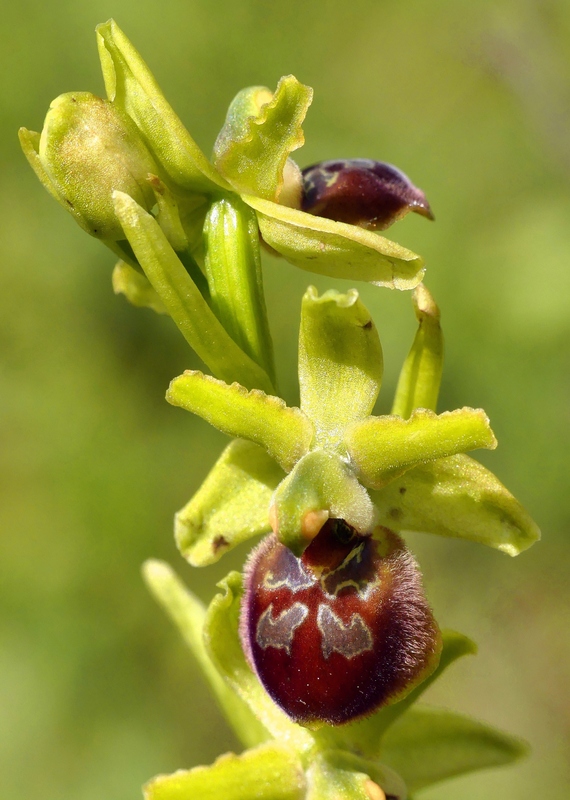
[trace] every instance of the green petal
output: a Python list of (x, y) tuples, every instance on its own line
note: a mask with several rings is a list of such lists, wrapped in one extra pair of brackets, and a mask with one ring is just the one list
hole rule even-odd
[(146, 307), (151, 309), (160, 314), (166, 314), (167, 312), (165, 307), (158, 295), (146, 277), (142, 274), (123, 261), (119, 261), (115, 267), (112, 276), (112, 285), (115, 294), (123, 294), (132, 305), (139, 307)]
[(281, 78), (272, 97), (266, 87), (251, 87), (240, 92), (230, 106), (226, 120), (214, 147), (214, 163), (222, 175), (241, 193), (252, 194), (268, 200), (277, 201), (283, 181), (285, 165), (289, 154), (304, 144), (302, 124), (312, 99), (312, 88), (302, 85), (293, 75)]
[(290, 474), (284, 479), (275, 492), (271, 512), (273, 527), (281, 542), (292, 550), (299, 557), (328, 518), (343, 519), (361, 533), (370, 533), (376, 525), (376, 511), (366, 491), (340, 457), (331, 451), (313, 450), (301, 459)]
[(346, 431), (345, 443), (351, 457), (353, 465), (365, 485), (378, 490), (420, 462), (437, 459), (473, 449), (482, 448), (494, 449), (497, 443), (485, 412), (480, 409), (464, 408), (438, 415), (429, 410), (417, 409), (408, 420), (393, 416), (370, 417), (354, 424)]
[(277, 739), (288, 744), (299, 753), (307, 753), (314, 745), (314, 739), (307, 730), (293, 723), (271, 700), (246, 662), (238, 635), (241, 597), (243, 593), (241, 573), (232, 572), (218, 584), (223, 593), (215, 595), (208, 609), (204, 630), (206, 646), (212, 660), (224, 678), (234, 690), (246, 703), (265, 728)]
[(234, 437), (246, 438), (265, 448), (269, 455), (287, 471), (307, 452), (313, 437), (313, 426), (309, 419), (297, 408), (288, 407), (282, 399), (255, 389), (249, 392), (242, 386), (236, 383), (230, 385), (197, 371), (187, 371), (182, 375), (172, 380), (166, 397), (169, 402), (197, 414), (219, 430)]
[(404, 290), (413, 289), (422, 279), (424, 273), (423, 258), (380, 235), (356, 226), (330, 220), (287, 207), (259, 198), (244, 195), (242, 199), (256, 211), (262, 236), (266, 243), (293, 264), (302, 269), (329, 277), (368, 281), (380, 286)]
[(247, 386), (257, 386), (271, 391), (271, 383), (266, 373), (245, 354), (231, 338), (215, 316), (154, 218), (134, 202), (127, 194), (114, 193), (116, 211), (126, 235), (147, 277), (174, 321), (190, 345), (214, 374), (227, 381), (239, 380)]
[(187, 190), (208, 193), (223, 188), (229, 188), (196, 144), (165, 98), (151, 72), (129, 40), (113, 20), (97, 26), (97, 40), (107, 95), (134, 120), (149, 148), (171, 181)]
[(471, 540), (496, 548), (514, 557), (540, 539), (540, 531), (523, 507), (493, 474), (476, 461), (463, 454), (416, 466), (378, 492), (370, 492), (379, 512), (381, 523), (395, 530), (415, 531)]
[(402, 368), (391, 413), (408, 419), (415, 408), (424, 408), (436, 411), (443, 365), (443, 339), (440, 324), (439, 310), (430, 293), (423, 284), (419, 284), (413, 292), (414, 307), (419, 326), (411, 349)]
[(175, 538), (182, 555), (194, 566), (204, 566), (215, 562), (226, 552), (240, 543), (254, 536), (267, 533), (271, 530), (269, 522), (269, 506), (273, 492), (284, 476), (284, 472), (262, 448), (250, 442), (239, 439), (228, 445), (200, 488), (189, 502), (175, 517)]
[(445, 629), (442, 633), (442, 650), (438, 666), (426, 679), (400, 701), (381, 709), (369, 717), (337, 728), (320, 729), (315, 735), (319, 743), (361, 753), (368, 758), (378, 758), (381, 752), (383, 736), (388, 728), (412, 706), (431, 684), (441, 677), (442, 673), (459, 658), (476, 652), (477, 648), (474, 642), (462, 634)]
[(383, 790), (387, 795), (403, 800), (406, 796), (406, 788), (401, 778), (389, 768), (362, 759), (342, 751), (329, 750), (321, 753), (312, 761), (307, 772), (307, 780), (308, 786), (306, 800), (375, 800), (381, 796), (379, 789)]
[(301, 393), (301, 409), (313, 420), (316, 430), (315, 441), (318, 446), (336, 448), (342, 441), (344, 429), (350, 423), (370, 415), (379, 392), (383, 368), (382, 351), (378, 334), (368, 311), (358, 297), (358, 292), (353, 289), (344, 295), (330, 289), (320, 299), (315, 288), (309, 287), (303, 298), (299, 344), (299, 377)]
[(383, 744), (382, 759), (402, 776), (410, 791), (415, 791), (452, 777), (480, 769), (503, 765), (516, 761), (528, 753), (528, 746), (523, 741), (470, 718), (450, 711), (422, 706), (415, 706), (387, 731)]
[(298, 756), (285, 745), (277, 742), (270, 742), (248, 751), (239, 756), (229, 753), (222, 756), (211, 766), (195, 768), (189, 771), (181, 770), (171, 775), (157, 776), (144, 787), (144, 800), (285, 800), (302, 800), (305, 796), (305, 779), (301, 762)]
[(259, 232), (254, 212), (236, 196), (214, 201), (210, 208), (204, 225), (205, 266), (213, 309), (227, 331), (245, 352), (264, 369), (275, 383), (275, 376), (272, 345), (264, 296), (259, 243)]
[(241, 742), (247, 747), (254, 746), (270, 738), (268, 732), (251, 712), (246, 703), (230, 689), (213, 664), (204, 644), (203, 634), (206, 612), (204, 605), (184, 585), (168, 564), (155, 560), (148, 560), (143, 567), (143, 575), (152, 594), (178, 628), (184, 640), (190, 649), (224, 714)]

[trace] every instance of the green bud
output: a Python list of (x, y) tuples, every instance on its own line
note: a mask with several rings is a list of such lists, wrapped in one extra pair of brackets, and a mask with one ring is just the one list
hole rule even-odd
[(114, 189), (130, 195), (143, 208), (149, 209), (156, 203), (152, 187), (148, 181), (149, 173), (157, 173), (157, 167), (131, 118), (112, 103), (86, 92), (62, 94), (53, 101), (47, 115), (39, 143), (39, 160), (52, 186), (46, 186), (73, 214), (81, 226), (89, 233), (98, 238), (114, 241), (124, 239), (125, 235), (115, 213), (112, 197)]

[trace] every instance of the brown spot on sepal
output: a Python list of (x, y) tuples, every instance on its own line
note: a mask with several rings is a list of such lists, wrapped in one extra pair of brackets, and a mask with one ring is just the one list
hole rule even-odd
[(212, 544), (212, 550), (216, 555), (220, 549), (229, 547), (229, 543), (227, 539), (222, 535), (218, 535), (213, 539)]

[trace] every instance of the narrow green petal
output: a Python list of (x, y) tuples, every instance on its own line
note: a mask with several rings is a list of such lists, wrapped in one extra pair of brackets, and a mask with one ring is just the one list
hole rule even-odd
[[(225, 124), (215, 144), (214, 159), (217, 170), (241, 193), (252, 194), (271, 201), (277, 201), (283, 181), (283, 175), (288, 156), (304, 144), (302, 124), (312, 99), (312, 88), (302, 85), (293, 75), (281, 78), (274, 94), (269, 99), (265, 87), (253, 87), (241, 91), (230, 106)], [(266, 100), (259, 107), (260, 100)]]
[(167, 563), (155, 560), (148, 560), (143, 567), (143, 576), (152, 594), (177, 627), (196, 660), (218, 703), (239, 739), (247, 747), (254, 746), (270, 738), (268, 732), (251, 712), (245, 702), (229, 688), (215, 667), (205, 648), (203, 634), (206, 612), (204, 605), (184, 585)]
[(409, 709), (427, 689), (431, 685), (435, 682), (450, 665), (463, 656), (476, 653), (477, 648), (474, 642), (467, 637), (454, 631), (446, 630), (442, 632), (442, 650), (438, 666), (426, 679), (401, 700), (382, 709), (367, 718), (336, 728), (320, 729), (315, 735), (320, 744), (361, 753), (367, 758), (378, 759), (382, 746), (382, 741), (387, 729)]
[(443, 338), (440, 325), (440, 312), (430, 293), (423, 284), (419, 284), (413, 292), (414, 307), (419, 326), (411, 349), (402, 368), (392, 409), (392, 414), (408, 419), (416, 408), (436, 410), (441, 380), (443, 364)]
[(267, 454), (262, 448), (248, 441), (237, 439), (228, 445), (200, 488), (185, 507), (175, 515), (175, 538), (182, 555), (194, 566), (204, 566), (215, 562), (226, 552), (242, 542), (254, 536), (270, 532), (269, 507), (273, 491), (286, 474)]
[(307, 753), (314, 745), (314, 738), (306, 729), (294, 723), (277, 707), (263, 688), (247, 663), (240, 643), (239, 634), (240, 605), (243, 592), (241, 573), (232, 572), (218, 585), (222, 592), (214, 597), (208, 609), (204, 630), (206, 646), (212, 660), (225, 679), (234, 690), (246, 703), (262, 724), (274, 737), (300, 753)]
[(328, 750), (320, 753), (311, 763), (307, 773), (307, 782), (308, 786), (306, 800), (375, 800), (382, 797), (381, 790), (387, 795), (402, 800), (406, 797), (406, 787), (401, 778), (389, 768), (379, 764), (370, 762), (339, 750)]
[(242, 199), (256, 211), (262, 236), (266, 243), (293, 264), (302, 269), (329, 277), (368, 281), (380, 286), (404, 290), (412, 289), (421, 281), (425, 271), (422, 257), (379, 235), (356, 226), (330, 220), (287, 207), (259, 198), (244, 195)]
[(112, 276), (112, 285), (115, 294), (123, 294), (132, 305), (139, 307), (146, 307), (151, 309), (160, 314), (167, 314), (166, 309), (159, 296), (145, 276), (123, 261), (119, 261), (114, 268)]
[(379, 489), (418, 463), (436, 459), (479, 448), (495, 449), (497, 443), (489, 424), (488, 418), (483, 410), (466, 408), (440, 414), (424, 409), (416, 409), (408, 420), (393, 416), (370, 417), (354, 424), (346, 431), (345, 442), (354, 466), (363, 483), (370, 488)]
[(273, 350), (264, 295), (259, 242), (259, 232), (254, 212), (236, 196), (230, 196), (212, 203), (206, 218), (204, 228), (205, 266), (213, 309), (227, 331), (242, 349), (267, 372), (275, 384), (275, 371), (273, 359)]
[(287, 471), (307, 452), (313, 437), (313, 426), (309, 419), (297, 408), (288, 407), (282, 399), (254, 389), (249, 392), (242, 386), (236, 383), (230, 385), (197, 371), (187, 371), (182, 375), (172, 380), (166, 396), (168, 402), (186, 409), (200, 416), (212, 425), (230, 436), (248, 439), (264, 447), (270, 456)]
[(298, 756), (283, 744), (276, 742), (268, 742), (239, 756), (229, 753), (222, 756), (211, 766), (201, 766), (188, 771), (181, 770), (171, 775), (160, 775), (144, 786), (144, 800), (303, 800), (305, 796), (305, 779), (302, 764)]
[(500, 550), (514, 557), (540, 539), (540, 531), (530, 516), (516, 499), (491, 472), (476, 461), (465, 455), (457, 455), (416, 466), (378, 492), (370, 492), (379, 513), (381, 523), (395, 530), (415, 531), (471, 540)]
[(402, 776), (410, 791), (416, 791), (449, 778), (477, 770), (511, 763), (528, 754), (528, 746), (521, 740), (468, 717), (450, 711), (423, 706), (415, 706), (389, 729), (383, 742), (382, 760)]
[(124, 109), (137, 125), (149, 148), (172, 182), (188, 190), (209, 193), (228, 186), (201, 151), (167, 101), (148, 67), (132, 44), (112, 19), (96, 27), (99, 52), (108, 98)]
[(301, 409), (314, 421), (316, 432), (316, 445), (335, 448), (342, 443), (344, 430), (349, 423), (363, 418), (371, 413), (380, 388), (383, 368), (382, 351), (378, 334), (368, 311), (359, 299), (357, 291), (353, 289), (344, 295), (330, 289), (319, 298), (316, 288), (310, 286), (303, 297), (299, 345), (299, 377), (301, 393)]
[(214, 314), (166, 238), (155, 219), (134, 202), (127, 194), (114, 193), (116, 211), (126, 235), (146, 275), (186, 340), (213, 373), (222, 379), (230, 381), (237, 380), (249, 387), (258, 387), (272, 391), (271, 383), (265, 372), (247, 356), (230, 337)]
[(366, 491), (340, 457), (333, 452), (322, 450), (313, 450), (301, 459), (290, 474), (281, 483), (274, 494), (271, 514), (274, 529), (281, 542), (292, 550), (299, 557), (328, 518), (342, 519), (361, 533), (370, 533), (376, 525), (376, 511)]

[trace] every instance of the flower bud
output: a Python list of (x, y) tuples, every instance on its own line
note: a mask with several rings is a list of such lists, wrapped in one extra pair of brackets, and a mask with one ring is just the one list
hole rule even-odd
[(302, 210), (312, 214), (374, 230), (383, 230), (411, 211), (415, 212), (433, 220), (434, 216), (423, 192), (412, 184), (405, 174), (392, 165), (367, 159), (325, 161), (303, 169), (303, 191)]
[(386, 528), (377, 528), (373, 537), (362, 537), (343, 520), (333, 519), (327, 522), (299, 559), (271, 534), (253, 551), (247, 565), (240, 631), (246, 656), (270, 696), (295, 721), (312, 727), (321, 723), (340, 724), (369, 714), (386, 704), (401, 698), (432, 672), (438, 662), (441, 644), (439, 631), (423, 593), (420, 572), (400, 537)]
[(96, 237), (108, 240), (118, 240), (126, 238), (114, 210), (111, 192), (118, 190), (130, 195), (139, 205), (148, 210), (155, 204), (154, 192), (147, 180), (149, 173), (157, 173), (157, 167), (131, 118), (112, 103), (86, 92), (62, 94), (53, 101), (46, 117), (39, 144), (39, 159), (52, 184), (51, 189), (68, 208), (86, 231)]

